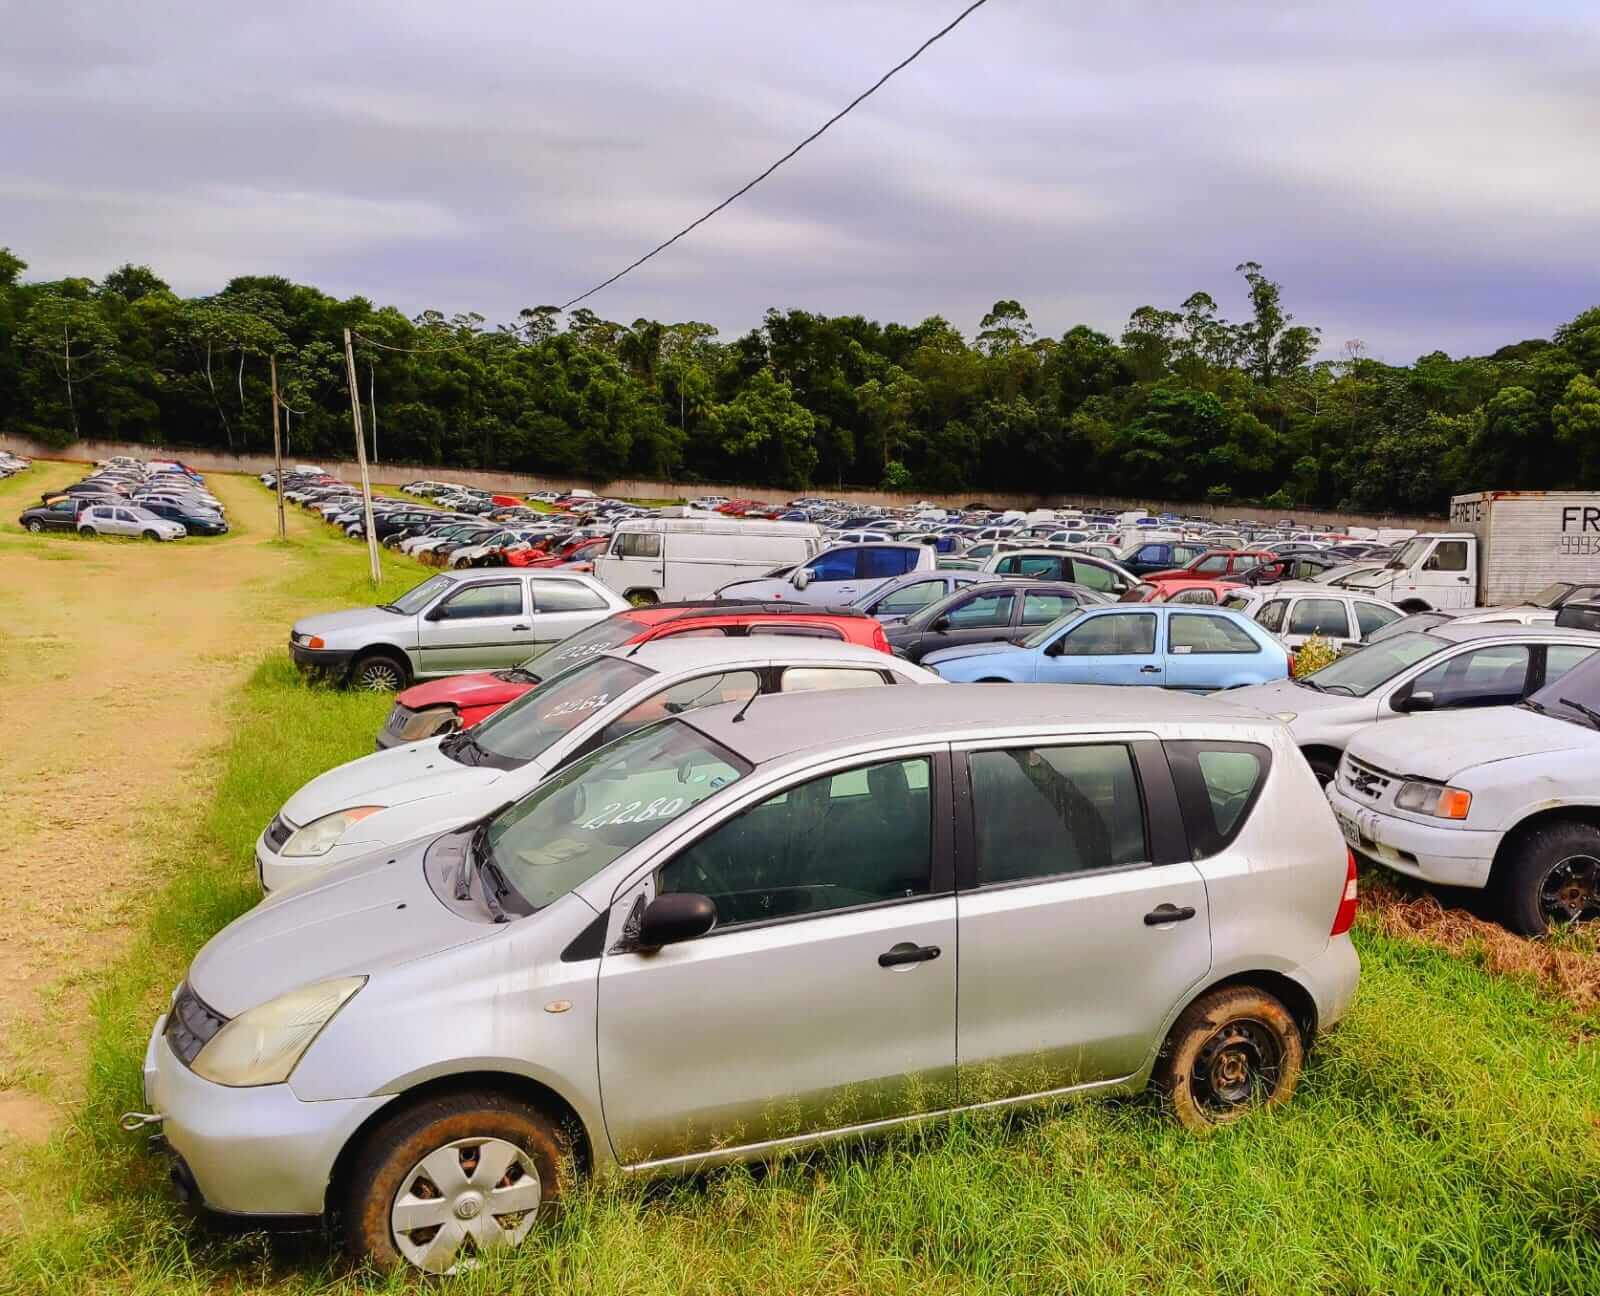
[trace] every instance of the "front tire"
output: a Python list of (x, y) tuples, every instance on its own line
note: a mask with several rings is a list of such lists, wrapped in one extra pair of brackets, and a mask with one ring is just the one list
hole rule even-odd
[(629, 591), (625, 597), (630, 604), (635, 607), (651, 607), (658, 606), (660, 601), (658, 596), (654, 591), (646, 589), (635, 589)]
[(1500, 867), (1499, 908), (1504, 925), (1523, 936), (1541, 936), (1553, 926), (1600, 921), (1600, 829), (1576, 821), (1538, 828), (1527, 834)]
[(43, 525), (37, 518), (29, 522), (27, 527), (28, 531), (34, 534), (40, 534), (44, 530)]
[(369, 1134), (343, 1185), (344, 1241), (350, 1257), (389, 1272), (408, 1265), (429, 1273), (450, 1273), (472, 1267), (481, 1255), (521, 1245), (539, 1219), (552, 1216), (564, 1188), (563, 1141), (556, 1127), (536, 1110), (505, 1095), (486, 1090), (428, 1099), (399, 1113)]
[(143, 539), (149, 541), (158, 542), (161, 538), (155, 530), (147, 529), (141, 533)]
[(357, 659), (350, 672), (349, 681), (350, 687), (359, 691), (382, 692), (397, 692), (408, 686), (408, 670), (396, 659), (384, 653), (370, 653)]
[(1325, 755), (1315, 754), (1307, 754), (1306, 758), (1309, 765), (1320, 786), (1325, 788), (1333, 782), (1336, 776), (1337, 766), (1337, 759), (1331, 759)]
[(1153, 1084), (1164, 1094), (1176, 1119), (1191, 1131), (1206, 1132), (1242, 1118), (1252, 1110), (1280, 1106), (1292, 1096), (1304, 1064), (1305, 1048), (1297, 1023), (1278, 998), (1248, 985), (1213, 990), (1193, 1002), (1176, 1021), (1157, 1061)]

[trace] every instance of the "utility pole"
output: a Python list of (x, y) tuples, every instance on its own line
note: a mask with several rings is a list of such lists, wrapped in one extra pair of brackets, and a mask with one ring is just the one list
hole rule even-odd
[(286, 539), (286, 529), (283, 490), (283, 471), (280, 429), (280, 406), (276, 376), (276, 356), (273, 352), (269, 358), (275, 470), (275, 490), (277, 499), (278, 535), (280, 539)]
[(373, 426), (372, 433), (372, 462), (377, 463), (379, 459), (378, 444), (378, 420), (375, 399), (375, 365), (369, 358), (369, 404)]
[(69, 413), (74, 439), (79, 437), (78, 423), (76, 417), (71, 365), (72, 359), (70, 334), (68, 324), (63, 324), (65, 380), (69, 404)]
[(369, 553), (371, 580), (375, 587), (381, 582), (381, 574), (372, 504), (370, 479), (362, 423), (357, 372), (354, 359), (351, 331), (344, 328), (344, 342), (356, 448), (360, 472), (364, 509), (364, 527)]

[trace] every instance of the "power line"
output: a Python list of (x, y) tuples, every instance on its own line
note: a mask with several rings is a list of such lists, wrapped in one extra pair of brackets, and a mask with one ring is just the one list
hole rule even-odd
[(366, 345), (390, 352), (409, 354), (431, 354), (466, 351), (475, 342), (481, 339), (481, 335), (475, 335), (466, 342), (442, 346), (418, 348), (410, 347), (402, 347), (384, 343), (368, 337), (352, 329), (352, 336)]
[(734, 193), (678, 232), (618, 272), (563, 305), (564, 311), (609, 286), (672, 245), (748, 192), (814, 141), (938, 41), (945, 37), (988, 0), (975, 0), (953, 20), (926, 40), (910, 55), (892, 68), (811, 134)]

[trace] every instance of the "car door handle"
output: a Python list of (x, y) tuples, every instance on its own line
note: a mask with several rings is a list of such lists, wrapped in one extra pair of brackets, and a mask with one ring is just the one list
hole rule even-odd
[(1159, 673), (1161, 668), (1156, 665), (1146, 665), (1139, 668), (1141, 673), (1148, 673), (1152, 674)]
[(513, 631), (527, 631), (531, 630), (531, 625), (526, 623), (517, 623), (512, 626)]
[(1146, 926), (1158, 926), (1187, 920), (1196, 916), (1196, 909), (1192, 906), (1175, 906), (1166, 902), (1145, 915), (1143, 920)]
[(880, 967), (888, 968), (929, 961), (940, 957), (941, 949), (937, 946), (918, 946), (908, 942), (901, 942), (878, 956), (878, 963)]

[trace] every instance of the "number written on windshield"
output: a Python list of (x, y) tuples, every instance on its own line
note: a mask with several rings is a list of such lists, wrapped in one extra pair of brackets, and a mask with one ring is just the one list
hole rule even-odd
[(611, 699), (607, 693), (600, 693), (577, 699), (573, 699), (562, 703), (543, 715), (543, 719), (551, 720), (582, 712), (597, 710), (605, 705)]

